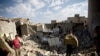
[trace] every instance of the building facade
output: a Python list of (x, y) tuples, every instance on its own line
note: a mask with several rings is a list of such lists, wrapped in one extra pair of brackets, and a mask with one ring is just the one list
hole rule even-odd
[(68, 18), (67, 22), (70, 23), (82, 23), (87, 24), (88, 22), (86, 17), (84, 16), (80, 16), (79, 14), (75, 14), (75, 16), (73, 17), (68, 17)]

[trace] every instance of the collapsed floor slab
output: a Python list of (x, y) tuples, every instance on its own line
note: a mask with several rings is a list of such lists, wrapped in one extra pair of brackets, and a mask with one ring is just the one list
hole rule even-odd
[(8, 44), (3, 37), (0, 37), (0, 47), (1, 49), (9, 52), (8, 54), (10, 54), (10, 56), (15, 56), (15, 52)]

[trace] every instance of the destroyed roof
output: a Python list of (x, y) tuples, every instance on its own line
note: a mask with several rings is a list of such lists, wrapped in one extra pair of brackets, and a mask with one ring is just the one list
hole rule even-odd
[(10, 22), (11, 21), (10, 18), (8, 18), (0, 17), (0, 21), (5, 21)]
[(27, 18), (14, 18), (11, 20), (15, 22), (17, 21), (26, 22), (30, 20)]

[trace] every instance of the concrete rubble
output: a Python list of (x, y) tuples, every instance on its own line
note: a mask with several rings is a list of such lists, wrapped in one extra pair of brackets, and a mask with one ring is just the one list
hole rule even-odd
[[(0, 34), (3, 35), (5, 34), (6, 36), (10, 36), (10, 40), (13, 40), (15, 35), (18, 34), (22, 37), (18, 39), (20, 40), (22, 45), (20, 51), (21, 56), (65, 56), (66, 54), (66, 46), (64, 44), (64, 39), (65, 35), (69, 33), (69, 29), (70, 30), (74, 29), (73, 34), (77, 36), (76, 37), (78, 38), (79, 43), (79, 47), (75, 49), (74, 50), (72, 56), (90, 56), (95, 54), (96, 55), (95, 51), (95, 47), (93, 47), (93, 43), (94, 45), (93, 41), (94, 41), (92, 37), (89, 34), (88, 30), (86, 29), (84, 29), (84, 23), (82, 22), (77, 23), (76, 24), (77, 20), (74, 22), (73, 23), (69, 21), (68, 23), (64, 22), (58, 22), (60, 23), (54, 22), (50, 24), (40, 24), (32, 25), (29, 21), (29, 19), (25, 18), (27, 19), (14, 18), (16, 19), (9, 20), (11, 21), (7, 20), (1, 20), (0, 23), (1, 23), (0, 25), (0, 29), (1, 33)], [(59, 34), (59, 29), (56, 27), (60, 26), (62, 30), (61, 31)], [(4, 30), (8, 27), (10, 29), (8, 30), (10, 31)], [(85, 17), (80, 17), (80, 18), (84, 18)], [(54, 29), (54, 25), (56, 25), (55, 27)], [(75, 17), (70, 18), (72, 19)], [(9, 37), (6, 38), (9, 39)], [(79, 19), (79, 15), (78, 18)], [(77, 18), (76, 16), (75, 18)], [(7, 27), (5, 27), (6, 25)], [(1, 44), (3, 44), (2, 42)], [(9, 27), (10, 26), (12, 27)], [(2, 49), (2, 46), (1, 47)]]
[[(51, 48), (53, 48), (45, 45), (40, 45), (40, 44), (35, 42), (31, 40), (26, 40), (28, 41), (24, 41), (24, 43), (22, 47), (21, 48), (21, 52), (22, 56), (26, 56), (24, 55), (31, 56), (45, 56), (58, 55), (56, 51), (54, 50), (49, 49)], [(61, 55), (60, 53), (59, 55)], [(55, 47), (55, 49), (56, 49), (56, 48)], [(51, 50), (51, 51), (50, 52), (50, 50)], [(64, 55), (64, 54), (63, 53), (63, 55)]]
[[(23, 46), (21, 47), (21, 54), (22, 56), (52, 56), (53, 55), (55, 56), (56, 55), (56, 56), (65, 56), (66, 55), (65, 52), (66, 52), (66, 47), (63, 45), (63, 41), (61, 41), (62, 45), (59, 46), (56, 46), (56, 44), (53, 43), (54, 44), (50, 43), (50, 45), (49, 45), (49, 41), (51, 38), (50, 39), (48, 38), (49, 39), (48, 41), (48, 44), (46, 43), (46, 44), (45, 43), (40, 43), (41, 41), (39, 41), (40, 39), (36, 37), (32, 37), (31, 35), (30, 39), (27, 39), (25, 41), (23, 41)], [(88, 44), (86, 44), (87, 42), (85, 41), (82, 42), (83, 44), (80, 43), (80, 47), (77, 50), (74, 50), (74, 52), (73, 53), (72, 56), (90, 56), (92, 53), (97, 54), (95, 53), (95, 50), (93, 50), (93, 48), (88, 48), (89, 47), (91, 46), (91, 43)], [(86, 46), (83, 45), (83, 44), (86, 44)], [(86, 40), (91, 41), (89, 39)], [(51, 40), (51, 42), (54, 42)], [(39, 42), (37, 42), (38, 40)], [(60, 42), (59, 40), (58, 42)], [(75, 53), (76, 51), (77, 53)], [(34, 41), (34, 40), (36, 40)], [(41, 34), (40, 34), (41, 35)], [(56, 38), (56, 37), (55, 37)], [(53, 38), (54, 39), (54, 38)], [(61, 38), (60, 38), (61, 39)], [(35, 41), (36, 41), (36, 42)], [(52, 45), (51, 45), (52, 44)], [(86, 48), (87, 48), (87, 49)], [(87, 50), (88, 49), (88, 50)]]

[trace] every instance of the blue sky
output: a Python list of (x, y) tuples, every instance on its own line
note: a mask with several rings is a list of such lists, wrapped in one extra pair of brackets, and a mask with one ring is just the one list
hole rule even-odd
[(59, 21), (66, 20), (68, 16), (69, 17), (74, 16), (74, 14), (80, 14), (82, 16), (86, 16), (87, 18), (88, 3), (88, 1), (86, 0), (0, 0), (0, 16), (10, 18), (18, 17), (25, 18), (29, 18), (31, 22), (36, 23), (49, 23), (52, 21), (50, 20), (55, 20)]

